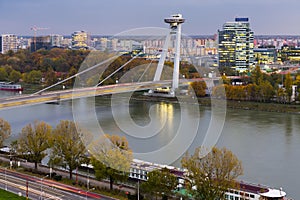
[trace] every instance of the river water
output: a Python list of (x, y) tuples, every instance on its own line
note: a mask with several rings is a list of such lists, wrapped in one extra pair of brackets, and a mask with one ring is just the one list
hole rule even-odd
[[(294, 114), (277, 113), (242, 110), (227, 110), (226, 113), (225, 123), (220, 136), (217, 141), (217, 147), (225, 147), (231, 150), (242, 162), (244, 169), (244, 175), (238, 179), (242, 180), (278, 188), (282, 186), (289, 196), (298, 199), (300, 195), (299, 187), (300, 171), (300, 115)], [(212, 116), (212, 110), (207, 107), (199, 107), (199, 111), (200, 115), (196, 115), (194, 111), (195, 107), (190, 105), (184, 106), (170, 102), (162, 102), (131, 100), (129, 103), (121, 98), (116, 101), (111, 106), (111, 100), (107, 97), (97, 97), (95, 105), (96, 116), (100, 126), (105, 133), (123, 135), (128, 138), (129, 144), (133, 151), (141, 154), (158, 150), (170, 144), (172, 140), (178, 134), (184, 135), (182, 142), (176, 144), (178, 148), (161, 152), (160, 157), (166, 160), (174, 157), (176, 150), (183, 151), (186, 147), (190, 153), (193, 153), (194, 149), (202, 144), (206, 132)], [(60, 120), (73, 120), (72, 101), (65, 101), (59, 105), (51, 104), (44, 104), (27, 107), (22, 107), (0, 111), (0, 116), (6, 120), (11, 124), (13, 133), (7, 143), (17, 138), (21, 130), (24, 126), (37, 120), (41, 120), (50, 124), (54, 127), (58, 124)], [(85, 112), (92, 101), (85, 99), (78, 105), (83, 109), (82, 119), (89, 120), (89, 111)], [(191, 127), (197, 122), (194, 120), (198, 120), (198, 127), (195, 135), (192, 139), (191, 143), (182, 147), (186, 142), (184, 138), (189, 138), (193, 131)], [(139, 127), (145, 127), (140, 133), (131, 134), (130, 131), (136, 131), (138, 127), (132, 127), (132, 121)], [(180, 158), (179, 159), (172, 164), (180, 167)], [(157, 130), (152, 130), (156, 127), (161, 127)], [(128, 109), (131, 115), (126, 114)], [(151, 132), (156, 132), (152, 136)], [(113, 106), (114, 111), (110, 110)], [(118, 120), (115, 119), (117, 114)], [(146, 128), (150, 124), (150, 128)]]

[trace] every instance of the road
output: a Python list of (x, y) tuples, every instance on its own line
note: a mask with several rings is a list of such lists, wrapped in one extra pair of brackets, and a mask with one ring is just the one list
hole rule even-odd
[(38, 200), (46, 199), (59, 200), (72, 200), (76, 199), (89, 200), (101, 199), (106, 200), (113, 200), (115, 199), (101, 195), (91, 192), (91, 190), (87, 191), (74, 187), (46, 179), (47, 177), (41, 178), (30, 176), (13, 171), (6, 169), (0, 169), (0, 187), (4, 189), (12, 192), (17, 194), (21, 193), (23, 197), (28, 195), (29, 199)]

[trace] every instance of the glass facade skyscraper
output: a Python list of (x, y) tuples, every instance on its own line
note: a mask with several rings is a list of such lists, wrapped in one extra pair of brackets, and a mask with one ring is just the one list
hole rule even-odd
[(228, 22), (223, 25), (223, 30), (218, 30), (218, 36), (219, 68), (232, 68), (240, 72), (248, 71), (253, 66), (254, 60), (254, 54), (253, 50), (254, 46), (253, 39), (253, 33), (250, 28), (249, 18), (235, 18), (235, 22)]

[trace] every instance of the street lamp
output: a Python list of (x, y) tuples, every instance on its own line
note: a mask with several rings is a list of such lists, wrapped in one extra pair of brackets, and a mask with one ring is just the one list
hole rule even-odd
[(140, 180), (138, 178), (138, 183), (137, 188), (138, 186), (137, 191), (137, 199), (140, 200), (140, 191), (139, 193), (140, 187), (139, 186)]
[(87, 190), (89, 190), (89, 186), (90, 182), (89, 177), (89, 167), (87, 170)]
[(92, 190), (95, 190), (95, 188), (90, 188), (92, 189), (88, 189), (86, 192), (86, 200), (87, 200), (87, 193)]
[(40, 199), (42, 200), (43, 196), (43, 192), (42, 187), (44, 178), (48, 177), (48, 175), (44, 176), (42, 179), (41, 177), (40, 190), (41, 190), (40, 193)]
[(5, 189), (7, 192), (7, 181), (6, 172), (7, 168), (4, 168), (5, 174)]

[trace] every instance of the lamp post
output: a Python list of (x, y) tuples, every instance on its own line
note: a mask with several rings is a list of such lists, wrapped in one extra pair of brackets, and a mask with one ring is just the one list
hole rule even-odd
[(137, 199), (140, 200), (140, 195), (139, 192), (140, 194), (139, 190), (139, 186), (140, 180), (138, 179), (137, 193)]
[(40, 190), (41, 190), (40, 193), (40, 199), (42, 200), (43, 196), (43, 192), (42, 187), (44, 178), (48, 177), (48, 175), (44, 176), (42, 179), (41, 177)]
[(7, 192), (7, 181), (6, 172), (7, 168), (4, 168), (5, 172), (5, 189)]
[(89, 190), (90, 179), (89, 178), (89, 167), (87, 170), (87, 190)]
[(28, 183), (28, 179), (26, 179), (26, 200), (28, 200), (29, 195), (29, 191), (28, 186), (29, 188)]

